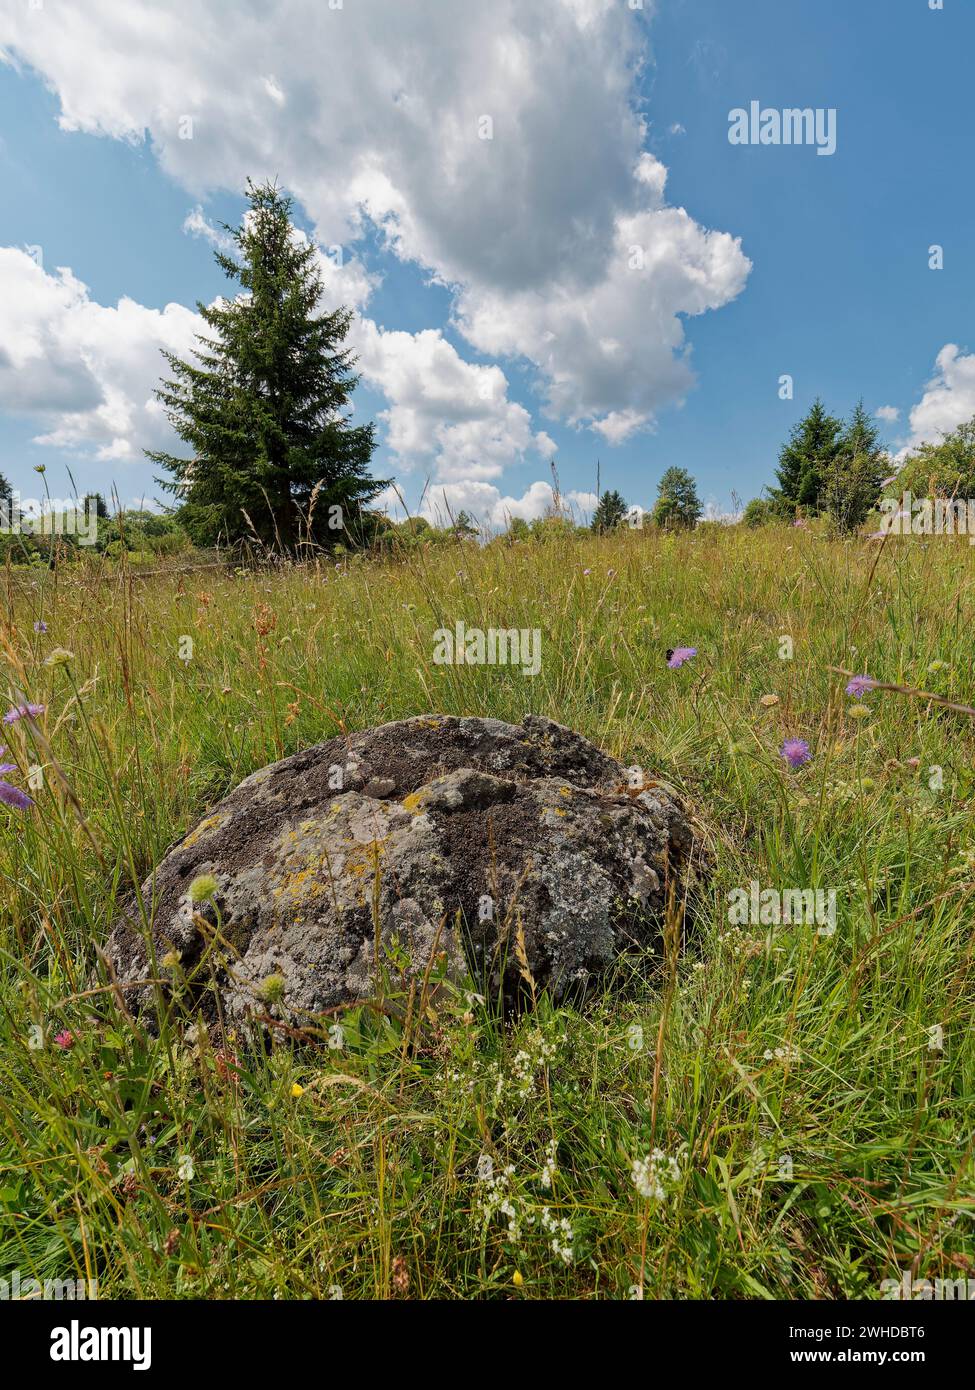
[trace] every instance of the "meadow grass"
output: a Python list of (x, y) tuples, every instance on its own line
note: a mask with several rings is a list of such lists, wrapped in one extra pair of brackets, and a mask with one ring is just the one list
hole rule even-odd
[[(481, 547), (466, 542), (386, 560), (364, 558), (269, 572), (214, 568), (149, 576), (82, 566), (6, 575), (3, 645), (8, 698), (46, 704), (44, 717), (7, 728), (8, 761), (44, 769), (31, 812), (0, 809), (0, 1275), (94, 1279), (103, 1297), (877, 1298), (883, 1278), (974, 1278), (972, 1163), (975, 726), (968, 717), (921, 698), (878, 690), (855, 702), (832, 665), (969, 703), (973, 692), (975, 553), (955, 541), (838, 542), (790, 529), (703, 528), (687, 537), (634, 533)], [(363, 1005), (346, 1011), (334, 1047), (312, 1048), (282, 1037), (264, 1052), (171, 1019), (152, 1037), (92, 974), (118, 902), (219, 797), (254, 769), (329, 736), (428, 711), (519, 719), (528, 711), (548, 715), (673, 785), (692, 811), (706, 865), (680, 949), (653, 972), (631, 965), (596, 996), (506, 1020), (470, 991), (454, 989), (418, 1018)], [(542, 629), (542, 672), (532, 680), (515, 668), (434, 665), (434, 629), (466, 625)], [(836, 890), (836, 928), (729, 924), (727, 893), (755, 881), (763, 888)], [(792, 772), (778, 750), (791, 735), (809, 741), (812, 761)], [(666, 650), (683, 644), (699, 651), (681, 670), (667, 668)]]

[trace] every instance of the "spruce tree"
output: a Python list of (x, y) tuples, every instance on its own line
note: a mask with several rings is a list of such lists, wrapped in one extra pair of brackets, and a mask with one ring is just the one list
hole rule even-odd
[(852, 532), (858, 529), (878, 502), (881, 483), (890, 466), (888, 455), (879, 442), (879, 428), (868, 415), (860, 399), (839, 440), (835, 457), (823, 473), (822, 506), (840, 532)]
[(821, 399), (817, 398), (806, 416), (794, 426), (788, 441), (780, 451), (777, 475), (779, 485), (774, 495), (782, 510), (792, 510), (799, 505), (817, 511), (821, 504), (826, 474), (839, 451), (842, 426), (842, 421), (828, 414)]
[(655, 525), (671, 529), (689, 529), (695, 526), (703, 511), (694, 479), (686, 469), (672, 466), (665, 470), (658, 484), (658, 497), (653, 510), (652, 519)]
[(232, 298), (197, 307), (210, 332), (199, 336), (193, 363), (165, 353), (172, 375), (156, 392), (177, 434), (194, 450), (189, 460), (160, 452), (145, 452), (173, 476), (160, 484), (183, 501), (180, 519), (196, 543), (234, 542), (255, 535), (270, 548), (291, 552), (307, 534), (322, 542), (353, 539), (363, 523), (362, 509), (387, 483), (369, 477), (368, 467), (374, 447), (374, 425), (351, 426), (347, 406), (356, 382), (353, 352), (342, 346), (353, 315), (346, 308), (320, 313), (323, 290), (316, 248), (297, 231), (291, 221), (292, 201), (273, 184), (247, 184), (248, 210), (239, 228), (223, 227), (233, 240), (236, 256), (217, 251), (216, 261), (241, 290)]
[(627, 514), (627, 505), (621, 494), (617, 490), (604, 491), (598, 502), (591, 523), (591, 529), (596, 532), (601, 533), (616, 529), (623, 521)]

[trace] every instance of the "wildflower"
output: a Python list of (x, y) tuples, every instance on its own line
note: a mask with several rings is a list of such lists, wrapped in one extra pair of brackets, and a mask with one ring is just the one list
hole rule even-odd
[(63, 648), (59, 647), (52, 650), (45, 660), (44, 665), (48, 667), (58, 667), (67, 665), (74, 660), (74, 653)]
[(932, 662), (928, 667), (928, 672), (931, 674), (937, 674), (946, 669), (947, 669), (947, 663), (939, 659)]
[(53, 1040), (57, 1046), (66, 1051), (71, 1049), (74, 1045), (76, 1040), (73, 1034), (70, 1030), (65, 1029), (55, 1035)]
[(669, 652), (667, 662), (668, 667), (675, 669), (680, 667), (688, 661), (697, 655), (697, 648), (679, 647)]
[(303, 1095), (305, 1088), (296, 1082), (292, 1084), (290, 1092), (291, 1096), (296, 1099)]
[(779, 697), (773, 693), (772, 693), (761, 696), (760, 703), (767, 708), (771, 708), (779, 704)]
[(520, 1271), (516, 1269), (513, 1274), (512, 1281), (515, 1287), (519, 1288), (523, 1287), (524, 1281), (523, 1277)]
[(549, 1208), (543, 1208), (541, 1214), (541, 1224), (543, 1228), (551, 1238), (550, 1242), (552, 1251), (567, 1265), (574, 1263), (574, 1256), (573, 1245), (575, 1237), (571, 1222), (566, 1218), (560, 1219), (554, 1216)]
[(213, 875), (203, 874), (193, 879), (189, 886), (188, 893), (189, 900), (193, 903), (197, 903), (213, 899), (217, 893), (218, 885)]
[(877, 684), (875, 680), (867, 675), (855, 675), (849, 682), (846, 687), (846, 694), (854, 697), (858, 699), (862, 698), (867, 692), (875, 688)]
[(176, 969), (179, 965), (181, 958), (181, 952), (173, 948), (163, 956), (160, 963), (163, 968), (172, 969)]
[(583, 576), (588, 576), (592, 573), (591, 568), (583, 568)]
[(542, 1186), (546, 1188), (551, 1188), (554, 1179), (557, 1174), (557, 1164), (556, 1159), (557, 1141), (553, 1139), (548, 1145), (545, 1162), (542, 1168), (539, 1180)]
[(665, 1201), (667, 1194), (665, 1181), (675, 1182), (679, 1180), (680, 1170), (676, 1158), (667, 1155), (658, 1148), (642, 1159), (635, 1159), (632, 1165), (631, 1178), (640, 1195), (653, 1201)]
[(790, 738), (785, 740), (780, 750), (780, 754), (789, 764), (794, 771), (811, 760), (811, 756), (809, 745), (806, 741), (796, 738)]
[(35, 719), (45, 712), (46, 707), (41, 704), (26, 703), (15, 707), (11, 707), (3, 717), (3, 724), (11, 725), (24, 718)]
[[(6, 805), (19, 810), (25, 810), (34, 804), (32, 799), (23, 791), (6, 780), (5, 774), (18, 770), (15, 764), (0, 764), (0, 802)], [(0, 749), (0, 754), (4, 750)]]
[(188, 1154), (183, 1154), (178, 1156), (177, 1171), (177, 1175), (183, 1182), (188, 1182), (193, 1179), (195, 1171), (192, 1155)]
[(46, 465), (42, 464), (34, 465), (34, 471), (42, 475), (46, 472)]
[(42, 634), (48, 632), (48, 625), (42, 620), (37, 620), (33, 625), (33, 631), (38, 634)]
[(870, 712), (868, 708), (865, 704), (861, 703), (851, 707), (848, 712), (849, 716), (856, 719), (861, 719), (869, 717)]

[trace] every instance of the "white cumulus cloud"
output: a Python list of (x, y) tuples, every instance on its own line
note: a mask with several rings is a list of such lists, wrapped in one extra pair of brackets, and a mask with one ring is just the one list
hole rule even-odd
[[(372, 227), (394, 254), (419, 266), (453, 294), (456, 326), (480, 352), (531, 362), (552, 418), (596, 430), (610, 444), (651, 426), (658, 411), (684, 397), (694, 381), (683, 321), (735, 298), (751, 266), (734, 236), (699, 226), (690, 212), (664, 203), (665, 167), (643, 149), (646, 131), (633, 86), (647, 57), (645, 17), (617, 0), (493, 0), (489, 5), (453, 0), (349, 0), (339, 9), (317, 0), (171, 0), (163, 7), (146, 0), (86, 0), (85, 5), (7, 6), (0, 12), (0, 59), (36, 70), (58, 97), (62, 128), (138, 142), (149, 139), (164, 169), (198, 199), (218, 189), (241, 190), (246, 176), (276, 176), (308, 212), (322, 247), (351, 246)], [(435, 442), (446, 475), (470, 462), (477, 480), (492, 476), (503, 458), (519, 458), (539, 438), (494, 378), (476, 378), (495, 393), (478, 413), (470, 399)], [(375, 379), (385, 372), (401, 393), (390, 401), (388, 425), (396, 440), (424, 452), (422, 395), (401, 358), (435, 357), (454, 382), (462, 374), (447, 352), (426, 340), (383, 347)], [(193, 212), (187, 230), (210, 236), (203, 214)], [(360, 280), (356, 302), (361, 308), (370, 287)]]

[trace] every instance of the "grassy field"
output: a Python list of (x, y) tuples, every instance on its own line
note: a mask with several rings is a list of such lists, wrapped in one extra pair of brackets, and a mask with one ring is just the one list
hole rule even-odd
[[(913, 694), (876, 690), (856, 701), (831, 665), (971, 704), (975, 688), (975, 551), (949, 539), (838, 543), (794, 529), (704, 528), (685, 538), (640, 533), (482, 548), (466, 543), (409, 557), (261, 573), (215, 569), (141, 577), (79, 569), (8, 577), (3, 602), (6, 696), (45, 704), (45, 715), (6, 728), (8, 781), (24, 787), (31, 765), (44, 769), (32, 810), (0, 809), (0, 1268), (39, 1278), (94, 1278), (100, 1297), (880, 1298), (884, 1278), (975, 1278), (972, 1165), (975, 725), (968, 716)], [(264, 1055), (169, 1024), (157, 1039), (146, 1034), (90, 976), (117, 902), (229, 787), (263, 764), (339, 732), (428, 711), (519, 719), (529, 710), (550, 716), (675, 785), (691, 810), (710, 864), (683, 952), (655, 977), (621, 979), (577, 1008), (547, 1005), (506, 1024), (463, 990), (408, 1024), (364, 1006), (345, 1015), (341, 1048), (278, 1044)], [(455, 623), (543, 630), (542, 672), (433, 665), (434, 631)], [(728, 922), (728, 892), (751, 885), (836, 891), (836, 930)], [(786, 737), (807, 740), (812, 759), (794, 771), (778, 753)], [(682, 669), (668, 668), (666, 650), (681, 645), (699, 651)]]

